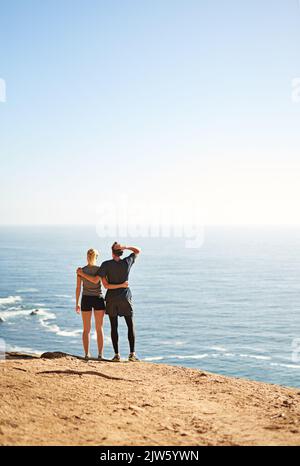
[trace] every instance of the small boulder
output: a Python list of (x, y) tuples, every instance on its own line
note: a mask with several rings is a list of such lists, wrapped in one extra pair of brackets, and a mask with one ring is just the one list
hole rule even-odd
[(53, 359), (65, 357), (67, 356), (67, 354), (62, 352), (57, 351), (55, 352), (46, 352), (41, 355), (41, 358), (49, 359)]

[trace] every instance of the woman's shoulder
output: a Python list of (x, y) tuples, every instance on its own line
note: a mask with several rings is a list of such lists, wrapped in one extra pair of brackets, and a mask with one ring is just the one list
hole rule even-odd
[(96, 265), (86, 265), (82, 267), (82, 271), (87, 272), (97, 272), (100, 268), (100, 266)]

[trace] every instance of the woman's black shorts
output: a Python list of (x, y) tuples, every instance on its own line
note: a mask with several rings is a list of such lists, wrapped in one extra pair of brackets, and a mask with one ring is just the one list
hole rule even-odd
[(81, 311), (85, 311), (100, 310), (105, 310), (105, 303), (103, 298), (98, 296), (93, 296), (83, 295), (81, 301)]

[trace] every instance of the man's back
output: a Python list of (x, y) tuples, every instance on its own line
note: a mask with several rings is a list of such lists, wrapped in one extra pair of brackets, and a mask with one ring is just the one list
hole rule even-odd
[[(117, 260), (111, 259), (113, 260), (104, 261), (101, 265), (98, 273), (102, 278), (105, 277), (109, 284), (119, 284), (124, 282), (128, 280), (131, 267), (135, 261), (136, 255), (133, 253), (123, 259)], [(129, 288), (118, 288), (120, 289), (108, 290), (107, 291), (105, 299), (108, 300), (125, 299), (130, 301), (132, 297), (131, 292)]]

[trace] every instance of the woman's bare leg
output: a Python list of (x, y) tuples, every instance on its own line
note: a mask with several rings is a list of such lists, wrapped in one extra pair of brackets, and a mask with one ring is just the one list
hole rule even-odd
[(91, 322), (92, 311), (83, 311), (81, 312), (83, 323), (83, 328), (82, 339), (85, 355), (89, 355), (89, 342), (90, 338)]
[(103, 356), (104, 339), (103, 326), (103, 321), (105, 313), (105, 311), (101, 310), (96, 310), (94, 311), (95, 325), (97, 337), (98, 353), (98, 355)]

